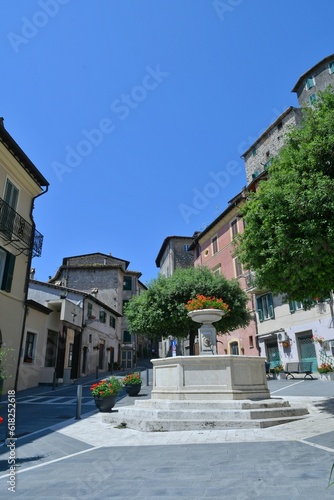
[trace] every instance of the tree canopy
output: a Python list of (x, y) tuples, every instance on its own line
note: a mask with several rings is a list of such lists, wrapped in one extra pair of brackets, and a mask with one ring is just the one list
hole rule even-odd
[(195, 298), (197, 294), (201, 294), (223, 299), (229, 306), (230, 312), (214, 325), (219, 333), (226, 333), (240, 327), (246, 327), (250, 320), (250, 314), (247, 308), (247, 294), (241, 289), (237, 280), (227, 280), (224, 276), (214, 274), (206, 267), (195, 268), (177, 269), (173, 275), (169, 277), (160, 276), (150, 282), (147, 290), (131, 299), (126, 306), (125, 310), (129, 331), (133, 333), (142, 333), (153, 339), (170, 336), (182, 339), (197, 331), (198, 327), (187, 315), (185, 305), (188, 300)]
[(256, 272), (256, 283), (259, 288), (271, 290), (275, 295), (282, 294), (291, 300), (303, 301), (309, 298), (326, 298), (334, 287), (334, 93), (329, 90), (319, 94), (315, 107), (303, 109), (304, 118), (300, 127), (294, 127), (288, 135), (284, 146), (268, 170), (268, 179), (260, 182), (256, 193), (251, 193), (242, 210), (246, 228), (237, 241), (237, 253), (244, 266)]

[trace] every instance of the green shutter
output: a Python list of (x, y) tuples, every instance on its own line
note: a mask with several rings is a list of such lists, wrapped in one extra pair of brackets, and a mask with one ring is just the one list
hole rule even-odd
[(296, 310), (296, 306), (294, 301), (290, 301), (289, 303), (290, 313), (294, 313)]
[(271, 292), (268, 296), (268, 303), (269, 307), (268, 310), (270, 318), (272, 319), (276, 318), (275, 317), (273, 302), (273, 298)]
[(6, 264), (5, 262), (4, 274), (1, 289), (7, 291), (5, 292), (10, 292), (13, 278), (15, 262), (15, 256), (7, 251)]
[(273, 305), (270, 305), (269, 308), (269, 315), (271, 319), (274, 319), (275, 317)]
[(263, 311), (260, 309), (257, 310), (257, 311), (260, 323), (261, 321), (262, 323), (264, 319), (263, 318)]

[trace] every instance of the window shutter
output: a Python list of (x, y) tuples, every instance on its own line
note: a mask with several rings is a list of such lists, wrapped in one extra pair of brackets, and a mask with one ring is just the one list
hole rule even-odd
[(261, 321), (262, 323), (264, 319), (263, 318), (263, 311), (260, 309), (257, 310), (257, 311), (260, 323)]
[(308, 90), (314, 86), (314, 78), (312, 77), (310, 77), (306, 79), (306, 90)]
[(273, 302), (273, 298), (271, 292), (268, 296), (268, 310), (270, 318), (273, 319), (275, 318)]
[(275, 317), (273, 305), (270, 305), (269, 308), (269, 315), (271, 319), (274, 319)]
[(15, 256), (12, 254), (8, 252), (7, 255), (5, 267), (4, 271), (4, 275), (1, 288), (7, 292), (10, 292), (13, 278), (15, 262)]
[(296, 306), (294, 301), (290, 301), (289, 304), (290, 312), (291, 314), (295, 312), (296, 310)]

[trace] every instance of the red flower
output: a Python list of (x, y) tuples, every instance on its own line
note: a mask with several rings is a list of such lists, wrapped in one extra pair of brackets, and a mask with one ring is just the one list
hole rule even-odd
[(3, 421), (3, 419), (0, 415), (0, 425)]

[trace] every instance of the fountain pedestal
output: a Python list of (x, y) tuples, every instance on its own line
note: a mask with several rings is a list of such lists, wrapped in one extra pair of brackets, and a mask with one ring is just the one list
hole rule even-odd
[(259, 357), (231, 355), (212, 355), (180, 356), (169, 358), (153, 359), (153, 389), (151, 395), (151, 399), (184, 400), (233, 400), (256, 399), (269, 399), (270, 397), (265, 370), (265, 358)]

